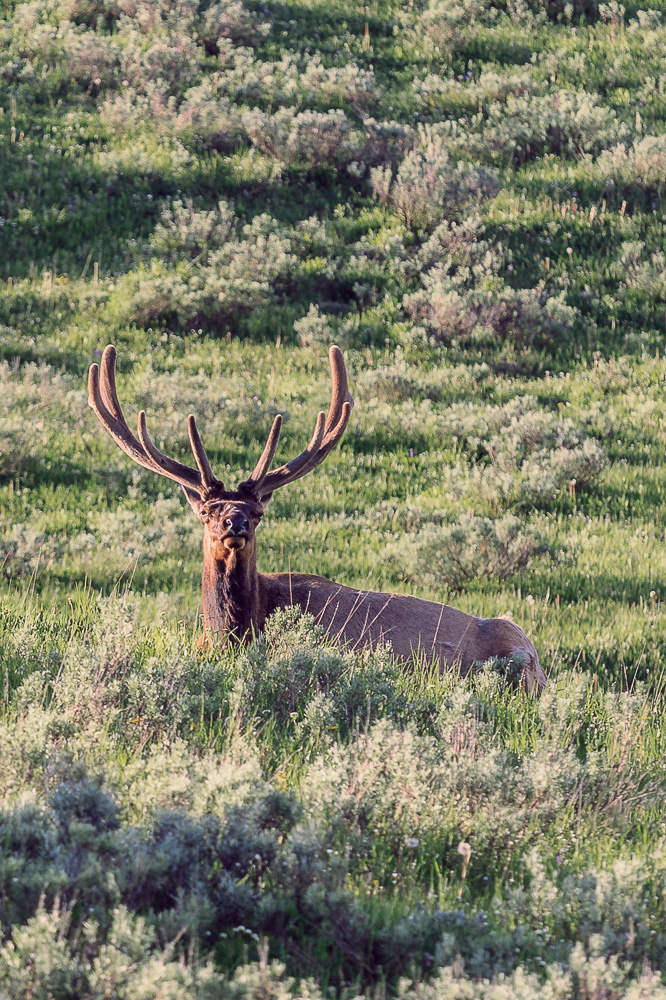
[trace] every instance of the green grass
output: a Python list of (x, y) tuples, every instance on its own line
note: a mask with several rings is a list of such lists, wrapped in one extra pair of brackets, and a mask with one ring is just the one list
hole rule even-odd
[[(626, 4), (623, 16), (596, 4), (374, 3), (354, 11), (339, 1), (224, 6), (229, 42), (201, 45), (205, 4), (148, 4), (143, 13), (165, 12), (141, 33), (106, 0), (23, 0), (7, 5), (0, 27), (0, 540), (0, 994), (21, 998), (375, 996), (604, 998), (663, 996), (664, 930), (664, 665), (666, 653), (666, 408), (664, 223), (666, 30), (662, 3)], [(109, 341), (118, 346), (118, 390), (130, 423), (144, 407), (158, 447), (189, 462), (185, 416), (194, 411), (217, 475), (233, 486), (252, 469), (276, 411), (285, 415), (279, 460), (300, 452), (331, 392), (325, 351), (332, 340), (344, 349), (356, 406), (342, 444), (313, 475), (274, 495), (258, 537), (261, 570), (312, 572), (348, 585), (412, 593), (488, 617), (508, 613), (531, 636), (552, 682), (539, 703), (508, 686), (492, 663), (472, 680), (394, 665), (388, 653), (341, 657), (309, 623), (282, 617), (251, 648), (199, 655), (201, 530), (176, 489), (136, 467), (114, 446), (86, 405), (86, 372)], [(440, 176), (460, 162), (492, 172), (496, 189), (439, 209), (435, 187), (419, 197), (428, 229), (408, 226), (410, 183), (424, 183), (427, 164), (396, 172), (411, 148), (428, 149)], [(482, 517), (499, 529), (515, 514), (516, 547), (535, 542), (525, 566), (511, 555), (499, 579), (472, 531)], [(285, 108), (299, 114), (342, 111), (346, 138), (324, 155), (317, 143), (333, 119), (283, 125), (273, 148), (262, 144)], [(385, 163), (398, 176), (384, 198), (370, 170)], [(459, 528), (463, 583), (446, 547)], [(382, 152), (369, 116), (393, 130)], [(458, 845), (473, 848), (467, 869)], [(180, 44), (192, 54), (178, 70)], [(268, 115), (257, 132), (253, 109)]]

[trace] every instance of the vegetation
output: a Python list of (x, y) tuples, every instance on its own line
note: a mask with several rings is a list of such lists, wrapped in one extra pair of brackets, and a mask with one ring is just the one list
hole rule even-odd
[[(0, 998), (248, 998), (417, 996), (431, 1000), (610, 1000), (666, 997), (665, 829), (666, 479), (664, 188), (666, 180), (666, 4), (515, 0), (379, 0), (354, 10), (340, 0), (264, 3), (237, 0), (8, 0), (0, 28), (0, 343)], [(281, 613), (248, 650), (197, 652), (201, 530), (175, 489), (132, 465), (96, 423), (86, 404), (85, 372), (109, 341), (119, 347), (119, 387), (129, 415), (144, 407), (157, 444), (188, 461), (186, 414), (196, 412), (215, 471), (231, 482), (247, 477), (275, 412), (285, 414), (281, 456), (300, 451), (328, 394), (326, 348), (332, 341), (344, 348), (357, 406), (342, 444), (312, 476), (275, 495), (260, 536), (261, 569), (314, 572), (349, 585), (415, 593), (485, 616), (509, 613), (533, 638), (552, 683), (538, 703), (510, 685), (505, 664), (489, 662), (469, 680), (395, 667), (387, 650), (355, 657), (337, 652), (306, 618)]]

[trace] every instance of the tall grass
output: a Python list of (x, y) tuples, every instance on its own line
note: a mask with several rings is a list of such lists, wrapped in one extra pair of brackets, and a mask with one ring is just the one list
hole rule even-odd
[[(0, 844), (0, 994), (15, 997), (367, 996), (633, 998), (663, 995), (663, 747), (666, 572), (664, 178), (664, 4), (383, 0), (355, 10), (337, 0), (280, 5), (178, 0), (11, 0), (0, 26), (0, 454)], [(409, 592), (484, 616), (510, 614), (533, 639), (552, 682), (539, 703), (506, 686), (498, 663), (467, 680), (394, 666), (388, 650), (353, 658), (331, 648), (310, 622), (282, 614), (249, 649), (198, 654), (200, 528), (172, 486), (130, 465), (86, 407), (85, 372), (109, 341), (119, 348), (119, 391), (129, 418), (144, 407), (158, 446), (189, 462), (185, 415), (196, 412), (214, 468), (230, 484), (248, 476), (276, 411), (284, 414), (281, 458), (300, 452), (329, 393), (325, 350), (336, 341), (345, 352), (357, 406), (343, 442), (315, 474), (274, 496), (258, 538), (262, 570), (311, 572), (354, 586)]]

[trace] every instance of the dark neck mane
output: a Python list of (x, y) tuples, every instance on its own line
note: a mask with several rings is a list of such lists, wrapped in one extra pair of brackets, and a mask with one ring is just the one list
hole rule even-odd
[(216, 560), (207, 550), (204, 544), (204, 565), (202, 583), (204, 630), (242, 641), (254, 631), (258, 632), (263, 624), (260, 613), (258, 594), (258, 579), (256, 569), (256, 556), (253, 552), (251, 557), (241, 559), (238, 554), (232, 553), (224, 560)]

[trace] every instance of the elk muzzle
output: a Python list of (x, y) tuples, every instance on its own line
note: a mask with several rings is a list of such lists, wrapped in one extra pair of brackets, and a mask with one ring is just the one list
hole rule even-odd
[(250, 536), (250, 522), (247, 516), (241, 511), (232, 511), (222, 518), (221, 526), (223, 531), (222, 542), (226, 548), (231, 550), (244, 548), (244, 547)]

